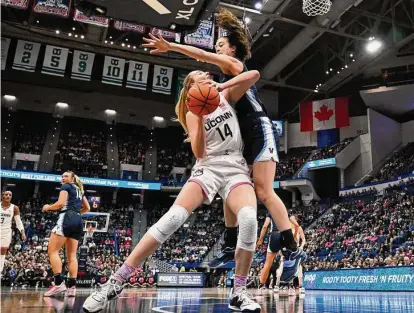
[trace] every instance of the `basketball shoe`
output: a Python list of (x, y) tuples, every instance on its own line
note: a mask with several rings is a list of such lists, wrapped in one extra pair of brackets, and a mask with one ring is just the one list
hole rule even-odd
[(55, 285), (52, 287), (46, 292), (45, 291), (44, 297), (52, 297), (66, 292), (67, 290), (67, 288), (64, 282), (63, 282), (59, 285)]
[(230, 301), (228, 306), (230, 310), (241, 312), (246, 312), (257, 313), (261, 311), (261, 307), (258, 303), (253, 300), (251, 295), (247, 292), (246, 287), (242, 288), (241, 288), (237, 291), (235, 291), (232, 287), (230, 294)]
[(305, 260), (307, 256), (305, 252), (301, 249), (299, 247), (296, 251), (292, 251), (285, 248), (281, 249), (285, 260), (283, 266), (283, 271), (281, 277), (281, 281), (289, 282), (293, 279), (298, 275), (299, 267)]
[(83, 305), (84, 311), (90, 313), (98, 312), (103, 310), (109, 300), (115, 299), (121, 294), (124, 287), (124, 283), (113, 276), (111, 276), (108, 281), (104, 284), (100, 286), (100, 290), (93, 292), (85, 301)]

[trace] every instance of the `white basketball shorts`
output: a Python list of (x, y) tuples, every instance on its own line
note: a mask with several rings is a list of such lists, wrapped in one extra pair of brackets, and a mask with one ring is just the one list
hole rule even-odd
[(4, 231), (6, 232), (1, 231), (0, 238), (0, 247), (3, 248), (9, 248), (11, 242), (12, 232), (10, 231)]
[(241, 154), (236, 154), (217, 156), (211, 156), (197, 161), (192, 170), (192, 174), (188, 181), (197, 183), (202, 188), (208, 199), (204, 202), (209, 205), (216, 195), (218, 193), (225, 201), (233, 189), (240, 185), (247, 184), (252, 185), (252, 184), (249, 174), (249, 169), (246, 161)]

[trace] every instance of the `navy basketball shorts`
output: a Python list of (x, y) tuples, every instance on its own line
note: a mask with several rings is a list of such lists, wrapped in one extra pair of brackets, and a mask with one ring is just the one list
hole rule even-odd
[(64, 237), (71, 238), (79, 241), (82, 235), (83, 231), (82, 221), (81, 216), (79, 213), (69, 210), (61, 212), (56, 226), (52, 230), (52, 232)]
[(279, 139), (276, 127), (273, 124), (267, 116), (259, 116), (261, 117), (244, 118), (240, 123), (242, 138), (244, 142), (244, 146), (243, 155), (249, 165), (251, 165), (256, 162), (272, 161), (279, 162), (278, 151), (279, 143)]

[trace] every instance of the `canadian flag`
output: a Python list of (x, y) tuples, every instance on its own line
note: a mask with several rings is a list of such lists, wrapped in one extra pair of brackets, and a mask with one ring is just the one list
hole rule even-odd
[(333, 98), (310, 102), (302, 102), (300, 105), (300, 116), (301, 130), (302, 132), (323, 130), (335, 128), (346, 127), (350, 125), (348, 110), (348, 98), (345, 97), (341, 98)]

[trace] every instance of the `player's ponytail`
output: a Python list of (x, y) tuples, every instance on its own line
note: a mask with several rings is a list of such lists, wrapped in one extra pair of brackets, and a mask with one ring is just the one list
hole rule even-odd
[(188, 111), (187, 104), (187, 95), (193, 81), (192, 77), (192, 73), (189, 73), (185, 79), (183, 83), (183, 88), (181, 89), (179, 98), (177, 103), (175, 107), (175, 112), (177, 117), (174, 120), (179, 122), (183, 128), (186, 136), (187, 137), (184, 141), (189, 142), (190, 140), (188, 136), (188, 128), (186, 122), (186, 115)]
[(251, 57), (250, 44), (249, 38), (250, 36), (246, 28), (233, 13), (226, 9), (221, 9), (219, 13), (216, 14), (216, 18), (218, 26), (222, 28), (227, 33), (223, 36), (228, 39), (230, 46), (236, 46), (235, 56), (243, 62)]
[(78, 176), (74, 174), (73, 177), (73, 183), (79, 188), (82, 193), (83, 195), (84, 193), (84, 187), (82, 182)]

